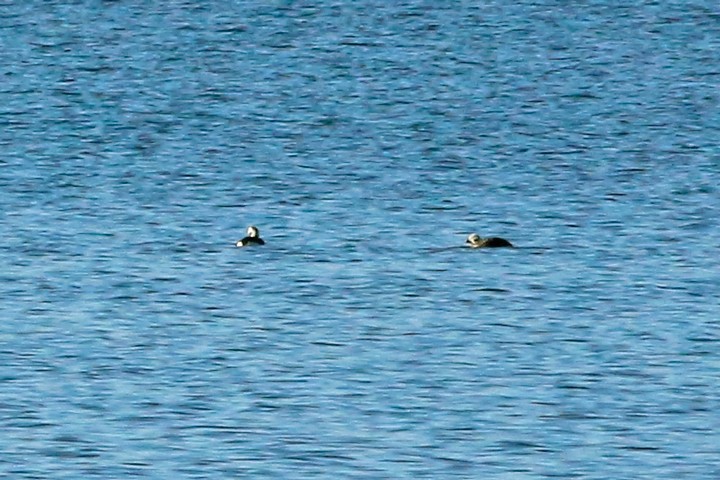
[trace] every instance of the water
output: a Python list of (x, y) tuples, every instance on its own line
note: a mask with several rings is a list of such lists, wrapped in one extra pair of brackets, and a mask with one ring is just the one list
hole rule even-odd
[[(430, 478), (717, 479), (720, 475), (720, 371), (719, 166), (720, 11), (714, 1), (658, 1), (632, 6), (608, 0), (569, 3), (546, 0), (514, 2), (203, 2), (5, 2), (0, 8), (0, 174), (2, 243), (0, 247), (0, 475), (9, 478)], [(470, 232), (504, 236), (519, 248), (478, 252), (460, 247)], [(268, 245), (252, 250), (233, 247), (249, 224), (258, 225)]]

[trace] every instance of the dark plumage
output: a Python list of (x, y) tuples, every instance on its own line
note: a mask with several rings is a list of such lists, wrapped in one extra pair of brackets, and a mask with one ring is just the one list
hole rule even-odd
[(241, 247), (257, 245), (263, 245), (266, 243), (259, 237), (259, 229), (254, 226), (249, 226), (247, 230), (247, 236), (236, 242), (236, 247)]
[(514, 246), (508, 241), (502, 238), (498, 237), (493, 237), (483, 238), (476, 234), (472, 234), (467, 237), (466, 243), (472, 248), (487, 248), (510, 247)]

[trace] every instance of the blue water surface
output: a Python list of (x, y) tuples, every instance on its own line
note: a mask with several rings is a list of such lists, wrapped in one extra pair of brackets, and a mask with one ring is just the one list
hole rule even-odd
[[(0, 477), (16, 479), (202, 478), (323, 479), (719, 479), (720, 470), (720, 6), (713, 0), (635, 2), (534, 0), (469, 2), (141, 1), (31, 1), (0, 4), (0, 316)], [(516, 249), (471, 250), (462, 245), (468, 233), (508, 238)], [(268, 245), (248, 250), (233, 247), (251, 223), (258, 226)]]

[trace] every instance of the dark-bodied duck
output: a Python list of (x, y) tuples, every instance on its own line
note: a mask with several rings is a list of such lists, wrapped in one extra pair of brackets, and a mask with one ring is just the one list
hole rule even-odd
[(247, 236), (236, 242), (236, 247), (242, 247), (259, 245), (263, 245), (266, 243), (259, 237), (259, 229), (254, 226), (249, 226), (247, 230)]
[(498, 237), (494, 237), (482, 238), (477, 234), (473, 233), (468, 236), (466, 243), (472, 248), (487, 248), (510, 247), (514, 246), (508, 241), (502, 238)]

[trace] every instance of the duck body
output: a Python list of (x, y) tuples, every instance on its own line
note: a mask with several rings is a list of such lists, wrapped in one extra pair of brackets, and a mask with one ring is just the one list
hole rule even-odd
[(472, 248), (491, 248), (510, 247), (514, 247), (508, 240), (498, 237), (493, 237), (483, 238), (476, 234), (472, 234), (467, 237), (466, 243)]
[(237, 247), (242, 247), (258, 245), (264, 245), (265, 243), (263, 239), (259, 238), (246, 236), (240, 240), (237, 241), (236, 244)]
[(259, 229), (254, 226), (250, 226), (247, 230), (247, 236), (236, 242), (236, 247), (241, 247), (261, 245), (265, 245), (264, 240), (260, 238), (259, 233)]

